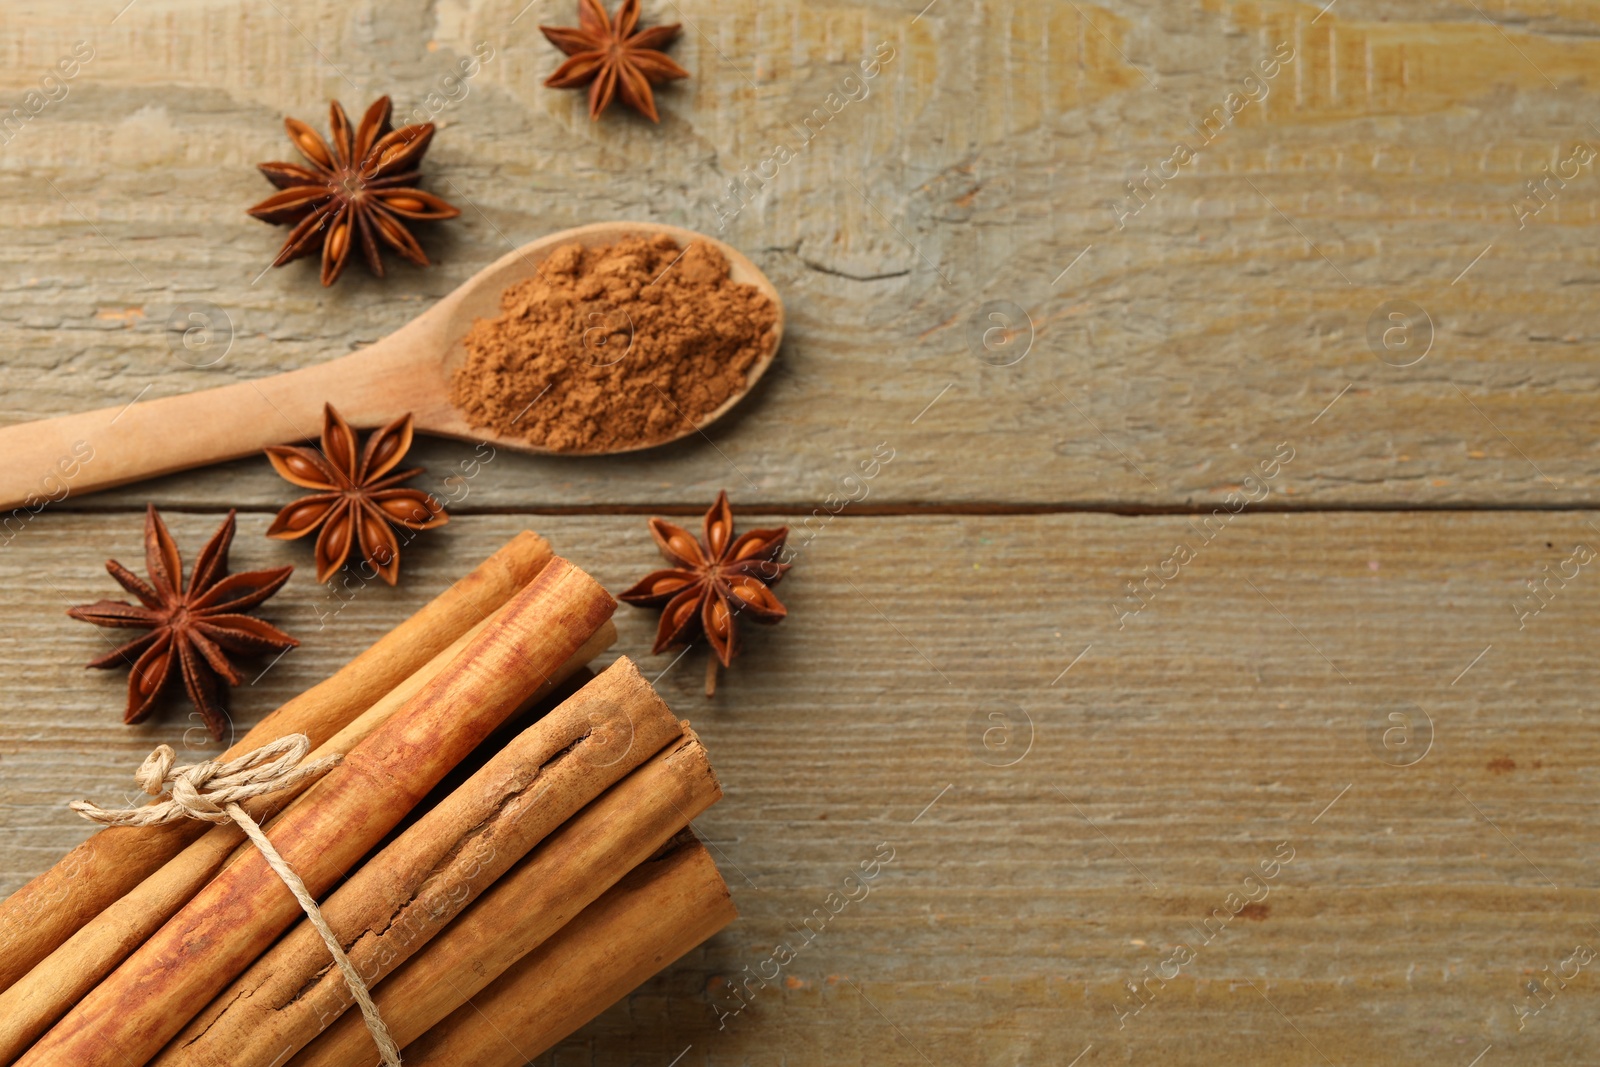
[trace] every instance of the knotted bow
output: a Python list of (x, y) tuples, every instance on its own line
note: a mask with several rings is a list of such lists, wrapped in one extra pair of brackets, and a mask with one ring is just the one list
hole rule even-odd
[(280, 855), (255, 820), (239, 806), (242, 801), (292, 788), (304, 781), (322, 776), (339, 764), (341, 756), (336, 754), (301, 765), (312, 746), (305, 734), (287, 735), (228, 762), (208, 761), (177, 767), (175, 750), (162, 743), (144, 761), (134, 776), (141, 789), (155, 797), (165, 792), (167, 799), (132, 809), (104, 809), (81, 799), (68, 805), (85, 819), (110, 826), (150, 826), (191, 818), (213, 823), (235, 822), (262, 853), (269, 866), (288, 887), (323, 940), (347, 982), (387, 1067), (400, 1067), (400, 1053), (377, 1010), (370, 993), (322, 915), (303, 880)]
[(285, 736), (228, 762), (207, 761), (175, 767), (176, 753), (163, 743), (146, 758), (134, 776), (141, 789), (154, 797), (169, 791), (168, 799), (131, 809), (107, 810), (86, 801), (73, 801), (68, 806), (88, 820), (107, 825), (149, 826), (190, 818), (216, 823), (233, 821), (226, 807), (251, 798), (288, 789), (305, 780), (319, 777), (341, 762), (339, 754), (298, 766), (310, 750), (309, 740), (303, 733)]

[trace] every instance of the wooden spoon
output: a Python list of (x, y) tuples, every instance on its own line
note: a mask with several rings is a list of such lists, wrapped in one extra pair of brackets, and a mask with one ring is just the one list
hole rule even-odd
[(25, 506), (36, 511), (63, 491), (75, 494), (253, 454), (270, 445), (302, 441), (321, 432), (323, 402), (331, 402), (349, 422), (360, 427), (377, 427), (411, 411), (418, 431), (532, 453), (554, 454), (549, 449), (469, 425), (448, 400), (452, 372), (465, 357), (463, 338), (475, 319), (498, 316), (500, 293), (508, 286), (531, 276), (550, 253), (563, 244), (605, 245), (627, 236), (666, 234), (683, 247), (700, 240), (717, 248), (729, 260), (731, 280), (755, 285), (773, 301), (778, 314), (765, 355), (748, 371), (743, 391), (673, 437), (621, 451), (652, 447), (695, 434), (725, 414), (754, 386), (772, 362), (783, 333), (783, 304), (772, 282), (742, 254), (718, 240), (679, 227), (645, 222), (610, 222), (555, 232), (510, 253), (481, 271), (411, 322), (364, 349), (311, 367), (203, 391), (0, 428), (0, 511)]

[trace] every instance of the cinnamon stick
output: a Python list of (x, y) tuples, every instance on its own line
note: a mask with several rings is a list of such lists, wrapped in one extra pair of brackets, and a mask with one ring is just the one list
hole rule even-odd
[(545, 1052), (736, 918), (737, 914), (726, 886), (706, 848), (691, 836), (637, 867), (561, 929), (405, 1049), (405, 1067), (520, 1067)]
[[(322, 913), (365, 982), (372, 986), (414, 954), (534, 846), (600, 794), (683, 733), (681, 724), (629, 659), (623, 658), (507, 745), (466, 782), (365, 865), (321, 905)], [(351, 1005), (350, 993), (317, 932), (304, 921), (269, 950), (191, 1022), (153, 1063), (159, 1067), (270, 1067), (309, 1042)]]
[[(539, 845), (439, 935), (372, 991), (393, 1039), (402, 1047), (415, 1040), (560, 928), (653, 853), (720, 797), (720, 789), (698, 738), (691, 732), (630, 774)], [(372, 1063), (378, 1052), (358, 1013), (346, 1013), (290, 1062), (290, 1067), (336, 1067)]]
[[(245, 838), (242, 831), (230, 823), (215, 825), (164, 866), (88, 922), (19, 981), (0, 994), (0, 1064), (10, 1063), (191, 899), (222, 868)], [(347, 753), (441, 672), (479, 632), (504, 614), (504, 606), (403, 681), (307, 757), (313, 760), (337, 753)], [(609, 620), (535, 693), (535, 700), (576, 671), (615, 641), (615, 626)], [(245, 811), (262, 824), (311, 785), (309, 781), (299, 788), (245, 802)]]
[[(314, 895), (321, 896), (457, 762), (511, 713), (608, 618), (616, 603), (592, 578), (563, 559), (556, 558), (510, 602), (503, 620), (479, 634), (452, 663), (314, 785), (269, 831), (274, 846)], [(299, 905), (256, 849), (241, 854), (23, 1056), (19, 1063), (132, 1067), (143, 1064), (300, 916)]]
[[(543, 538), (526, 530), (332, 676), (276, 709), (218, 759), (230, 759), (290, 733), (305, 733), (316, 746), (525, 586), (551, 559), (551, 548)], [(160, 826), (103, 828), (0, 904), (0, 989), (7, 988), (68, 939), (77, 930), (205, 832), (206, 824), (187, 821)]]

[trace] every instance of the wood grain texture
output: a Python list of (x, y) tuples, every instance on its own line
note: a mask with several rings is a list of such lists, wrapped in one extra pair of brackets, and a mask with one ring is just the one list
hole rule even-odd
[[(1587, 415), (1596, 400), (1593, 224), (1600, 192), (1595, 163), (1543, 194), (1552, 202), (1520, 228), (1513, 204), (1596, 132), (1600, 16), (1582, 5), (1519, 5), (1483, 15), (1472, 2), (1425, 5), (1258, 3), (1071, 5), (1048, 0), (935, 5), (922, 16), (891, 5), (657, 5), (646, 17), (686, 21), (676, 54), (697, 76), (662, 92), (662, 127), (619, 114), (591, 126), (580, 95), (541, 87), (556, 58), (535, 24), (571, 16), (562, 4), (499, 0), (390, 4), (297, 0), (266, 9), (245, 0), (139, 0), (113, 24), (33, 0), (0, 13), (0, 92), (17, 101), (81, 38), (96, 50), (62, 98), (19, 127), (0, 152), (0, 217), (13, 237), (1, 253), (0, 330), (10, 369), (0, 417), (10, 421), (121, 404), (308, 365), (383, 337), (513, 245), (593, 219), (641, 217), (717, 233), (751, 256), (785, 293), (791, 320), (776, 370), (714, 435), (636, 457), (594, 463), (506, 456), (507, 475), (478, 486), (471, 506), (566, 506), (630, 500), (695, 503), (730, 480), (765, 500), (810, 507), (876, 442), (891, 437), (904, 460), (876, 490), (879, 501), (1169, 505), (1219, 499), (1234, 482), (1230, 451), (1258, 452), (1348, 387), (1316, 468), (1293, 472), (1285, 488), (1317, 504), (1594, 503), (1600, 482)], [(387, 282), (355, 270), (332, 291), (320, 290), (307, 263), (261, 274), (283, 234), (243, 215), (269, 189), (252, 164), (292, 154), (280, 124), (285, 113), (323, 124), (329, 96), (353, 105), (389, 91), (400, 115), (442, 107), (426, 183), (463, 206), (463, 218), (423, 233), (435, 268), (396, 267)], [(243, 463), (94, 498), (91, 502), (281, 503), (286, 492), (263, 464)], [(1366, 323), (1381, 304), (1403, 298), (1428, 312), (1435, 338), (1423, 362), (1397, 369), (1369, 351)], [(1033, 321), (1032, 351), (1013, 367), (975, 359), (968, 336), (992, 300), (1011, 301)], [(173, 308), (199, 300), (224, 310), (232, 346), (174, 355)], [(1282, 43), (1295, 57), (1206, 145), (1194, 130)], [(1200, 154), (1120, 224), (1118, 208), (1182, 140)], [(729, 181), (777, 172), (720, 231)], [(850, 102), (839, 87), (882, 42), (894, 55)], [(446, 80), (480, 43), (494, 55), (448, 104)], [(440, 480), (472, 449), (430, 442), (418, 453)], [(780, 141), (794, 158), (762, 168)]]
[[(1590, 513), (1239, 515), (1121, 631), (1110, 608), (1126, 579), (1197, 539), (1186, 518), (1097, 516), (841, 518), (807, 547), (781, 588), (792, 617), (758, 633), (711, 703), (699, 693), (702, 652), (642, 659), (675, 711), (694, 722), (720, 772), (727, 799), (697, 823), (727, 877), (742, 918), (702, 950), (570, 1040), (551, 1062), (626, 1063), (693, 1049), (683, 1063), (1025, 1063), (1095, 1045), (1092, 1062), (1322, 1062), (1313, 1044), (1337, 1063), (1467, 1062), (1491, 1042), (1507, 1062), (1584, 1063), (1597, 986), (1587, 969), (1518, 1032), (1526, 983), (1596, 939), (1593, 804), (1598, 750), (1585, 652), (1599, 612), (1588, 568), (1520, 631), (1512, 606), (1526, 580), (1592, 537)], [(0, 722), (6, 884), (15, 885), (81, 834), (61, 805), (75, 795), (117, 801), (153, 740), (183, 744), (181, 713), (133, 730), (114, 725), (120, 678), (78, 671), (99, 635), (57, 619), (57, 593), (19, 581), (44, 569), (70, 600), (100, 589), (99, 558), (137, 540), (136, 517), (48, 516), (1, 559), (0, 627), (16, 664), (23, 632), (34, 668), (12, 675), (13, 707)], [(240, 725), (328, 669), (331, 656), (432, 593), (456, 558), (482, 554), (518, 527), (515, 517), (462, 518), (421, 542), (400, 589), (366, 588), (322, 631), (314, 629), (321, 588), (293, 579), (269, 615), (307, 641), (238, 696)], [(540, 530), (615, 590), (655, 563), (644, 524), (634, 517), (549, 517)], [(1121, 1030), (1122, 988), (1186, 943), (1283, 841), (1294, 851), (1259, 908), (1240, 914)], [(729, 984), (762, 967), (884, 842), (894, 852), (866, 897), (833, 914), (781, 974), (731, 1019)], [(1390, 767), (1377, 732), (1405, 713), (1420, 743), (1419, 708), (1432, 721), (1433, 746), (1413, 767)], [(258, 537), (265, 515), (241, 523), (239, 567), (294, 558), (294, 548)], [(653, 614), (628, 608), (619, 614), (618, 654), (647, 649)], [(204, 533), (210, 516), (176, 516), (173, 531), (185, 544)]]
[[(108, 593), (103, 559), (136, 560), (143, 502), (165, 506), (181, 544), (198, 545), (228, 505), (244, 506), (235, 566), (301, 565), (265, 614), (305, 642), (235, 696), (240, 725), (316, 681), (524, 525), (618, 590), (655, 565), (642, 519), (606, 511), (697, 513), (726, 485), (743, 522), (790, 522), (801, 557), (781, 591), (792, 617), (759, 633), (710, 704), (700, 694), (701, 651), (658, 659), (663, 693), (704, 737), (728, 797), (700, 823), (742, 914), (728, 929), (559, 1047), (541, 1064), (948, 1064), (1095, 1063), (1589, 1063), (1599, 978), (1588, 964), (1540, 1010), (1529, 988), (1582, 944), (1598, 949), (1591, 565), (1524, 621), (1527, 587), (1600, 538), (1594, 233), (1600, 162), (1567, 166), (1578, 143), (1600, 147), (1600, 14), (1564, 0), (1247, 2), (646, 2), (646, 21), (684, 21), (674, 55), (696, 76), (662, 91), (660, 128), (619, 113), (590, 125), (581, 95), (541, 87), (558, 60), (535, 26), (572, 20), (567, 1), (139, 0), (127, 10), (23, 0), (0, 12), (0, 120), (80, 38), (96, 50), (66, 93), (0, 143), (1, 422), (109, 406), (308, 366), (381, 338), (513, 245), (596, 219), (646, 218), (713, 232), (750, 256), (785, 296), (785, 342), (771, 374), (711, 436), (621, 460), (546, 460), (424, 440), (414, 454), (457, 518), (406, 549), (401, 587), (317, 588), (307, 552), (258, 537), (293, 490), (252, 459), (59, 503), (1, 533), (0, 890), (16, 886), (85, 834), (61, 807), (68, 798), (126, 799), (131, 770), (157, 740), (202, 742), (179, 710), (133, 731), (115, 725), (122, 678), (77, 669), (105, 644), (60, 611)], [(242, 214), (269, 189), (252, 164), (288, 156), (284, 114), (322, 124), (330, 96), (354, 107), (388, 91), (403, 114), (450, 90), (424, 181), (465, 213), (421, 235), (437, 266), (318, 288), (309, 263), (260, 275), (283, 235)], [(717, 1011), (883, 842), (896, 858), (736, 1017)], [(1283, 841), (1295, 852), (1262, 900), (1205, 945), (1200, 926)], [(1368, 345), (1369, 320), (1393, 300), (1420, 306), (1433, 326), (1425, 356)], [(234, 336), (189, 351), (167, 321), (180, 303), (223, 309)], [(1032, 346), (1018, 363), (971, 340), (1000, 300)], [(755, 173), (781, 141), (793, 156), (720, 231), (728, 182)], [(1196, 955), (1134, 1015), (1125, 985), (1159, 969), (1183, 941)], [(647, 655), (654, 618), (623, 608), (616, 654)], [(849, 104), (844, 80), (885, 41), (895, 55)], [(463, 96), (443, 81), (480, 42), (495, 49)], [(1295, 57), (1253, 91), (1243, 78), (1283, 44)], [(1415, 766), (1392, 767), (1419, 738), (1430, 721), (1434, 743)], [(1198, 157), (1144, 185), (1183, 141)], [(1207, 115), (1265, 89), (1206, 137)], [(1135, 617), (1125, 584), (1155, 574)], [(861, 467), (881, 445), (894, 457), (867, 481)], [(829, 493), (858, 499), (829, 520)]]

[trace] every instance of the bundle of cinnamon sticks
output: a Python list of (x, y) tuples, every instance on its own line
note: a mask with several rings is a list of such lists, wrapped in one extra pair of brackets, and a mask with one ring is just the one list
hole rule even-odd
[[(289, 733), (305, 733), (319, 756), (342, 754), (340, 765), (302, 788), (254, 798), (243, 805), (306, 885), (366, 985), (407, 1063), (521, 1065), (734, 918), (727, 887), (687, 825), (721, 795), (703, 747), (625, 657), (586, 682), (585, 664), (614, 641), (613, 599), (589, 576), (525, 532), (330, 678), (268, 716), (225, 755), (231, 758)], [(0, 905), (0, 1065), (370, 1065), (378, 1051), (341, 974), (290, 892), (234, 824), (185, 823), (104, 829)], [(495, 1028), (469, 1025), (480, 1009), (494, 1011)]]

